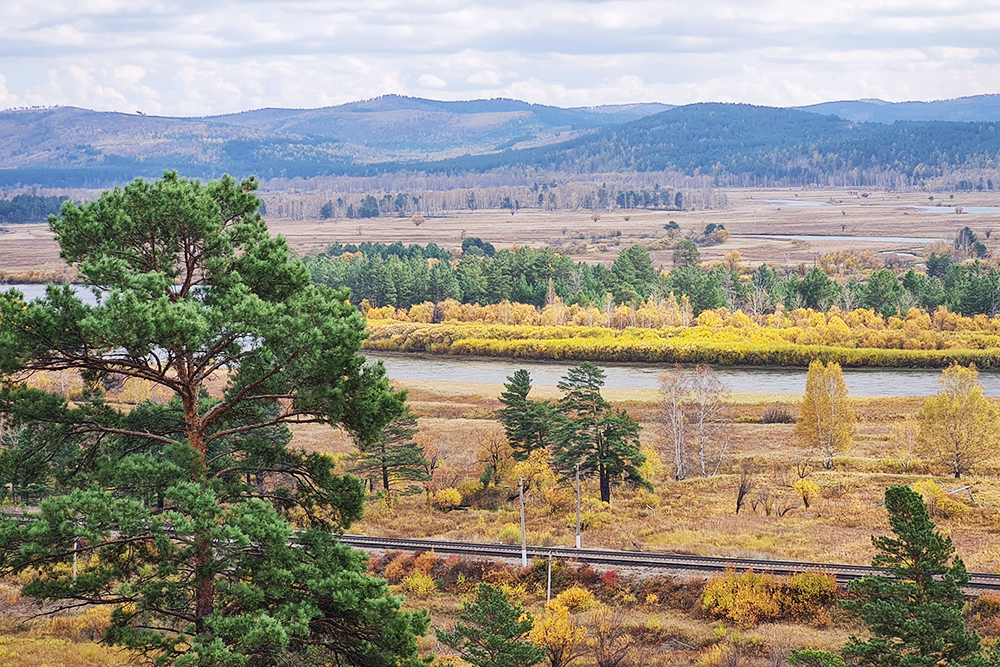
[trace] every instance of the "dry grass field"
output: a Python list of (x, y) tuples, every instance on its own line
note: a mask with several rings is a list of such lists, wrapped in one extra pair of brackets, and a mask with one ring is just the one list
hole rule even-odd
[[(792, 424), (732, 423), (729, 450), (720, 474), (706, 478), (696, 475), (680, 482), (670, 478), (670, 451), (657, 423), (656, 390), (607, 390), (606, 397), (641, 421), (643, 445), (657, 452), (661, 465), (653, 468), (655, 493), (616, 490), (610, 510), (599, 506), (595, 483), (584, 483), (585, 505), (594, 526), (584, 532), (584, 544), (609, 548), (675, 551), (706, 555), (747, 556), (841, 563), (868, 563), (872, 555), (870, 536), (888, 531), (887, 516), (879, 505), (887, 485), (927, 480), (936, 470), (918, 462), (906, 473), (890, 438), (893, 421), (917, 414), (921, 398), (855, 398), (859, 425), (853, 451), (836, 459), (833, 470), (823, 470), (816, 452), (799, 447)], [(420, 441), (441, 459), (431, 490), (472, 483), (482, 471), (479, 447), (503, 433), (491, 415), (500, 405), (496, 398), (503, 387), (487, 384), (422, 381), (407, 383), (412, 407), (419, 416)], [(511, 498), (497, 508), (444, 512), (430, 508), (422, 495), (403, 497), (391, 508), (378, 501), (370, 501), (366, 518), (351, 530), (368, 534), (494, 542), (509, 539), (512, 525), (517, 525), (516, 481), (511, 480)], [(970, 480), (933, 477), (948, 492), (971, 483), (974, 501), (970, 504), (965, 493), (953, 495), (966, 506), (961, 516), (936, 518), (943, 529), (951, 534), (970, 570), (1000, 571), (1000, 546), (996, 541), (1000, 486), (993, 462), (982, 466)], [(530, 544), (573, 545), (572, 487), (567, 481), (548, 500), (541, 491), (528, 492), (527, 529)], [(783, 404), (797, 414), (799, 396), (738, 394), (733, 397), (732, 417), (740, 421), (759, 417), (770, 405)], [(294, 444), (314, 450), (343, 455), (352, 450), (349, 438), (331, 429), (311, 427), (297, 430)], [(769, 514), (761, 503), (755, 511), (748, 505), (736, 516), (737, 467), (752, 460), (755, 489), (766, 489), (773, 505)], [(793, 487), (804, 467), (821, 492), (807, 509)], [(538, 387), (533, 397), (556, 398), (556, 387)]]
[[(725, 253), (739, 248), (746, 263), (793, 264), (814, 262), (818, 255), (847, 248), (887, 251), (925, 251), (927, 244), (870, 242), (847, 240), (797, 241), (748, 238), (744, 235), (791, 234), (808, 235), (921, 237), (951, 239), (959, 229), (968, 225), (982, 237), (987, 230), (1000, 229), (1000, 214), (953, 213), (955, 206), (995, 206), (1000, 204), (1000, 194), (993, 192), (934, 193), (922, 192), (893, 193), (874, 190), (794, 188), (761, 190), (735, 189), (725, 191), (728, 204), (725, 209), (698, 211), (671, 211), (617, 210), (601, 213), (601, 219), (593, 222), (590, 211), (544, 211), (522, 208), (515, 216), (504, 210), (458, 211), (416, 226), (407, 218), (296, 221), (268, 217), (271, 231), (284, 235), (295, 250), (303, 255), (323, 249), (331, 243), (396, 242), (424, 244), (432, 242), (450, 249), (459, 248), (464, 236), (478, 236), (500, 248), (521, 245), (566, 249), (575, 260), (611, 263), (623, 247), (664, 237), (663, 225), (674, 219), (684, 231), (703, 230), (707, 223), (723, 224), (734, 237), (723, 244), (701, 250), (705, 262), (721, 260)], [(62, 270), (57, 248), (45, 224), (8, 226), (0, 236), (0, 271)], [(671, 249), (652, 251), (654, 264), (671, 267)], [(935, 214), (921, 213), (910, 207), (939, 205), (952, 213)], [(774, 204), (767, 201), (823, 202), (824, 206)]]

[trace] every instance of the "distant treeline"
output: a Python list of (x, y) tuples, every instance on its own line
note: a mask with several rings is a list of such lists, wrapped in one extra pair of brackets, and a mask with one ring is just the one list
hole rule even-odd
[(69, 199), (64, 196), (54, 196), (50, 197), (26, 194), (19, 194), (8, 200), (0, 199), (0, 223), (11, 224), (45, 222), (49, 216), (58, 213), (64, 201)]
[(465, 238), (459, 259), (435, 245), (425, 247), (366, 243), (359, 246), (332, 245), (328, 253), (305, 259), (314, 280), (328, 286), (350, 288), (352, 304), (404, 308), (426, 302), (438, 303), (450, 298), (462, 303), (496, 304), (506, 301), (541, 307), (558, 299), (567, 305), (595, 306), (607, 310), (617, 305), (687, 296), (694, 315), (717, 308), (738, 309), (752, 316), (773, 313), (779, 304), (785, 309), (808, 308), (825, 311), (834, 305), (846, 311), (864, 307), (886, 315), (905, 314), (912, 306), (934, 311), (939, 305), (964, 315), (1000, 313), (1000, 273), (996, 266), (982, 261), (957, 262), (950, 252), (933, 253), (927, 260), (925, 273), (911, 269), (899, 276), (893, 269), (869, 267), (840, 283), (820, 268), (778, 269), (764, 264), (752, 271), (733, 260), (728, 266), (702, 267), (696, 246), (688, 240), (680, 241), (674, 255), (675, 268), (667, 272), (654, 267), (647, 249), (638, 244), (624, 250), (610, 267), (577, 263), (548, 249), (495, 250), (492, 245), (477, 238)]

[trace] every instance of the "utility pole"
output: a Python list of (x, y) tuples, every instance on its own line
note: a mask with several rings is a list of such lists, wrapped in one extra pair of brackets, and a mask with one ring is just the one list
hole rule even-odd
[(519, 478), (520, 515), (521, 538), (522, 548), (522, 568), (527, 567), (526, 533), (525, 522), (524, 482), (524, 478)]
[(552, 570), (552, 553), (550, 550), (548, 557), (547, 587), (547, 596), (546, 601), (547, 603), (551, 601), (551, 592)]
[(578, 461), (575, 466), (576, 474), (576, 548), (581, 550), (581, 520), (580, 515), (581, 497), (580, 474), (580, 465)]

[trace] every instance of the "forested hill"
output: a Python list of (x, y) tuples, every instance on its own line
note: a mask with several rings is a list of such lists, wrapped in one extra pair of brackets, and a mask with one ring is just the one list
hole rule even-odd
[(821, 103), (797, 108), (806, 111), (828, 115), (835, 115), (850, 121), (892, 123), (898, 121), (942, 121), (987, 122), (1000, 120), (1000, 94), (989, 94), (926, 102), (922, 101), (912, 101), (893, 103), (875, 99), (853, 100)]
[(713, 174), (722, 185), (765, 184), (772, 181), (795, 183), (826, 182), (836, 177), (845, 184), (865, 184), (889, 174), (916, 181), (959, 167), (996, 167), (1000, 153), (1000, 123), (898, 122), (893, 124), (859, 123), (797, 110), (726, 104), (698, 104), (677, 108), (554, 146), (482, 156), (472, 156), (419, 166), (428, 170), (481, 171), (518, 165), (554, 170), (582, 172), (677, 170), (689, 174)]
[(402, 163), (556, 143), (602, 127), (618, 125), (671, 107), (659, 104), (639, 104), (567, 109), (504, 99), (446, 102), (386, 95), (377, 99), (318, 109), (264, 109), (237, 114), (200, 118), (175, 118), (119, 113), (106, 113), (68, 107), (0, 111), (0, 186), (21, 184), (58, 185), (106, 185), (140, 176), (156, 176), (164, 169), (179, 169), (187, 175), (213, 177), (225, 172), (263, 176), (307, 176), (368, 171), (375, 163)]
[(890, 124), (857, 122), (800, 110), (729, 104), (698, 104), (658, 111), (664, 105), (639, 105), (577, 109), (563, 109), (508, 100), (444, 102), (389, 96), (366, 102), (314, 110), (269, 109), (202, 119), (174, 119), (63, 108), (0, 112), (0, 185), (103, 186), (175, 168), (189, 176), (214, 177), (226, 172), (238, 175), (257, 174), (263, 178), (415, 171), (440, 172), (479, 172), (510, 168), (581, 173), (666, 170), (714, 176), (716, 185), (804, 185), (904, 186), (969, 169), (955, 178), (996, 181), (1000, 156), (1000, 122), (901, 121)]

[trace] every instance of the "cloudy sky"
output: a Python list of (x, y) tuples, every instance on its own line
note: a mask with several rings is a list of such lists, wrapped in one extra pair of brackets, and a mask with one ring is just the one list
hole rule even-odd
[(262, 107), (321, 107), (392, 93), (448, 100), (507, 97), (562, 107), (654, 101), (677, 104), (705, 101), (732, 101), (788, 106), (843, 99), (928, 100), (1000, 92), (1000, 0), (534, 0), (200, 0), (3, 0), (0, 4), (0, 108), (40, 105), (75, 105), (94, 109), (190, 116), (226, 113)]

